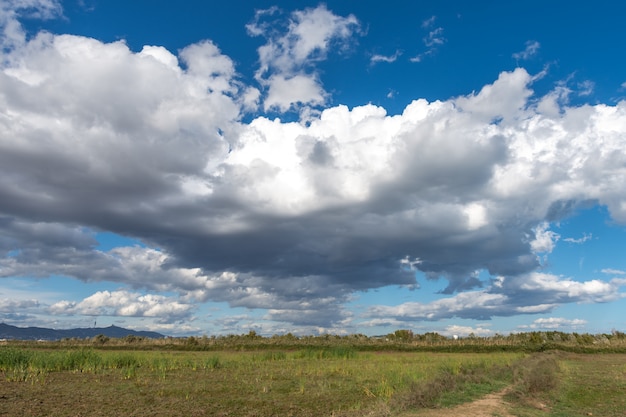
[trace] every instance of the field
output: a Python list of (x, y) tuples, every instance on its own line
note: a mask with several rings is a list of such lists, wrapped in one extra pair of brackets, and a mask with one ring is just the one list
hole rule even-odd
[(497, 393), (503, 413), (484, 415), (547, 416), (626, 416), (626, 354), (599, 349), (596, 353), (574, 353), (561, 350), (489, 349), (474, 347), (475, 353), (464, 345), (447, 343), (457, 350), (436, 345), (394, 344), (385, 349), (369, 342), (348, 344), (343, 338), (324, 345), (298, 340), (276, 342), (257, 337), (254, 343), (229, 345), (229, 350), (220, 344), (196, 339), (159, 344), (133, 341), (95, 340), (89, 342), (7, 343), (0, 347), (0, 416), (372, 416), (453, 416), (454, 410), (491, 393)]

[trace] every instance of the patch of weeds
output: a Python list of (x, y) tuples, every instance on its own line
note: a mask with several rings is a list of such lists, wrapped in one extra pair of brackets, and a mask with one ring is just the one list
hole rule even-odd
[(207, 369), (217, 369), (221, 367), (221, 364), (220, 359), (218, 356), (214, 356), (206, 359), (204, 363), (204, 368)]
[(553, 354), (534, 354), (528, 358), (519, 362), (514, 368), (513, 378), (514, 388), (511, 394), (519, 399), (535, 396), (543, 393), (547, 393), (555, 389), (558, 385), (560, 368), (557, 357)]
[(309, 348), (298, 352), (294, 355), (296, 359), (353, 359), (357, 357), (357, 351), (353, 348), (349, 347), (337, 346), (339, 347), (323, 348)]
[(127, 368), (135, 368), (139, 366), (140, 362), (136, 354), (128, 353), (121, 353), (114, 356), (110, 359), (109, 366), (112, 368), (122, 369)]
[(412, 383), (408, 390), (395, 397), (395, 407), (401, 410), (425, 408), (449, 407), (473, 400), (481, 396), (505, 387), (511, 379), (511, 372), (509, 366), (497, 365), (489, 365), (484, 362), (469, 364), (446, 364), (441, 367), (435, 377), (425, 380), (416, 381)]
[(135, 378), (137, 374), (137, 367), (135, 366), (128, 366), (130, 367), (123, 368), (122, 371), (122, 378), (125, 380), (129, 380)]
[(562, 377), (562, 372), (559, 363), (559, 353), (555, 352), (547, 353), (536, 353), (517, 362), (514, 367), (512, 388), (506, 396), (508, 400), (517, 405), (516, 409), (519, 415), (534, 415), (533, 412), (544, 412), (551, 408), (551, 406), (559, 389), (559, 382)]
[(7, 370), (18, 367), (22, 365), (27, 364), (31, 361), (32, 355), (30, 352), (24, 351), (19, 349), (9, 348), (0, 349), (0, 370)]

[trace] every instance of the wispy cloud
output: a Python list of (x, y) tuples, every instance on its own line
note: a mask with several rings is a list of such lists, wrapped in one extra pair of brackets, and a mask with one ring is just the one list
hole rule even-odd
[(517, 60), (527, 60), (536, 55), (540, 48), (540, 42), (530, 40), (526, 42), (526, 46), (524, 50), (513, 54), (512, 57)]
[(402, 54), (401, 50), (396, 50), (394, 54), (390, 55), (373, 54), (371, 58), (370, 57), (370, 62), (372, 65), (380, 62), (391, 63), (395, 62)]
[(443, 36), (443, 27), (437, 27), (430, 31), (427, 36), (423, 38), (424, 45), (432, 49), (433, 47), (444, 44), (446, 40)]
[(436, 16), (431, 16), (431, 17), (422, 21), (421, 25), (422, 29), (424, 29), (426, 30), (434, 26), (436, 20)]
[(591, 233), (587, 234), (585, 232), (581, 238), (564, 238), (563, 241), (570, 243), (577, 244), (581, 244), (589, 240), (593, 237)]
[(409, 59), (412, 62), (420, 62), (427, 56), (434, 54), (439, 46), (443, 45), (448, 40), (443, 36), (444, 28), (435, 26), (436, 16), (431, 16), (431, 17), (423, 21), (421, 25), (422, 29), (428, 33), (421, 39), (426, 48), (427, 49), (423, 52)]
[(601, 270), (602, 273), (610, 275), (626, 275), (626, 271), (620, 270), (618, 269), (606, 268)]
[(589, 80), (586, 80), (582, 81), (577, 84), (578, 90), (578, 95), (581, 96), (588, 96), (592, 94), (595, 88), (595, 84), (593, 81)]

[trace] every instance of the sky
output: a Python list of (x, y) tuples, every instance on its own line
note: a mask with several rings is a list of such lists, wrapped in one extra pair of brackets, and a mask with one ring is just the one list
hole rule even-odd
[(176, 336), (242, 334), (388, 334), (398, 329), (464, 336), (487, 336), (529, 331), (606, 333), (626, 329), (626, 24), (626, 4), (614, 1), (389, 1), (380, 3), (351, 0), (225, 2), (144, 0), (0, 0), (0, 323), (57, 328), (118, 326)]

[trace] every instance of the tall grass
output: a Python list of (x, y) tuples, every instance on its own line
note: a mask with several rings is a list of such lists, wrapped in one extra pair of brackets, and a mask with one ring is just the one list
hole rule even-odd
[(135, 375), (138, 368), (144, 368), (151, 371), (157, 371), (163, 376), (170, 371), (184, 369), (198, 370), (203, 369), (217, 369), (222, 365), (219, 357), (215, 355), (209, 356), (205, 355), (194, 357), (166, 354), (161, 352), (139, 351), (100, 351), (90, 348), (56, 350), (22, 349), (10, 347), (0, 347), (0, 373), (3, 373), (8, 380), (18, 380), (41, 379), (41, 376), (51, 372), (61, 372), (66, 371), (84, 373), (98, 373), (113, 370), (120, 370), (122, 375), (127, 379)]
[(342, 359), (353, 359), (357, 357), (357, 353), (356, 349), (350, 347), (340, 346), (335, 347), (323, 348), (314, 348), (312, 347), (298, 351), (294, 356), (295, 358), (302, 359), (327, 359), (331, 358)]

